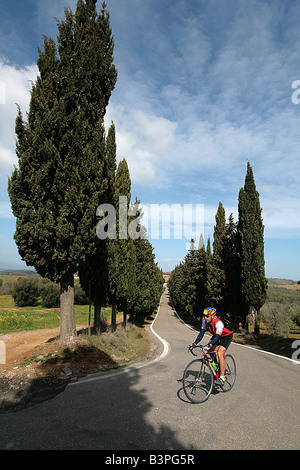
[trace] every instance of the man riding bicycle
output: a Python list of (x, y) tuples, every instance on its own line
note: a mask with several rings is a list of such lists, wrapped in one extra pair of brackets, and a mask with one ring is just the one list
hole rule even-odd
[(224, 323), (216, 317), (216, 311), (213, 307), (209, 307), (204, 309), (203, 313), (204, 317), (201, 328), (200, 332), (197, 337), (194, 343), (189, 347), (193, 348), (200, 342), (203, 337), (206, 330), (207, 330), (213, 335), (210, 341), (207, 345), (202, 348), (205, 353), (212, 353), (218, 345), (219, 347), (217, 351), (219, 360), (220, 370), (220, 377), (215, 383), (219, 385), (223, 385), (225, 381), (225, 359), (224, 355), (229, 346), (231, 342), (233, 337), (233, 333), (229, 329), (225, 328)]

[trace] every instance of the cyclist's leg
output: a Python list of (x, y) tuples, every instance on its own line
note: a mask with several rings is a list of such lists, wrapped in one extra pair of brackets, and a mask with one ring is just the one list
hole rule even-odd
[(225, 355), (226, 349), (225, 347), (220, 345), (217, 352), (218, 354), (220, 369), (220, 375), (223, 376), (225, 375)]
[(212, 345), (209, 350), (208, 352), (211, 356), (213, 361), (216, 362), (216, 355), (217, 351), (215, 351), (215, 350), (217, 346), (217, 344), (213, 345)]
[(232, 335), (233, 337), (232, 333), (231, 335), (225, 337), (220, 340), (220, 344), (217, 353), (218, 351), (218, 355), (220, 367), (220, 375), (224, 377), (225, 373), (225, 354), (232, 340)]

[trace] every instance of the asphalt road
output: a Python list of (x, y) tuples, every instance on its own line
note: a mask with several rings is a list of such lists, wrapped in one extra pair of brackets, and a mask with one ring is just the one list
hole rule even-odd
[(286, 359), (232, 343), (229, 350), (236, 360), (237, 368), (237, 381), (229, 393), (214, 391), (206, 403), (196, 405), (188, 402), (184, 394), (181, 381), (184, 368), (193, 357), (187, 352), (187, 347), (198, 334), (182, 323), (170, 306), (168, 293), (164, 292), (159, 312), (152, 326), (154, 332), (164, 339), (163, 344), (152, 332), (148, 332), (158, 345), (156, 356), (150, 360), (138, 362), (121, 370), (87, 377), (67, 386), (63, 392), (47, 402), (17, 412), (0, 415), (0, 449), (103, 449), (108, 451), (125, 450), (158, 450), (241, 449), (300, 449), (300, 366)]

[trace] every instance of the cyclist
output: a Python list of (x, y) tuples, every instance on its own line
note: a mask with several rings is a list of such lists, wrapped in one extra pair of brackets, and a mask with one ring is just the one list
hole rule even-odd
[(203, 313), (204, 317), (201, 328), (200, 332), (197, 337), (194, 343), (190, 344), (190, 348), (194, 348), (202, 339), (206, 330), (207, 330), (213, 335), (210, 341), (207, 345), (202, 348), (205, 353), (210, 353), (214, 351), (216, 346), (220, 345), (217, 351), (220, 367), (220, 377), (215, 383), (219, 385), (223, 385), (225, 381), (225, 360), (224, 355), (229, 346), (231, 342), (233, 337), (233, 332), (227, 329), (224, 325), (222, 321), (217, 318), (216, 313), (216, 309), (209, 307), (204, 309)]

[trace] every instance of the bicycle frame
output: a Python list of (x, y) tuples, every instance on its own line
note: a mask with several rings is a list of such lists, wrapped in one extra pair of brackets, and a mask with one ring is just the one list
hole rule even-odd
[[(217, 348), (210, 352), (204, 353), (201, 345), (197, 346), (197, 348), (201, 349), (203, 356), (191, 361), (186, 367), (183, 374), (183, 386), (184, 392), (189, 400), (194, 403), (201, 403), (207, 400), (211, 393), (216, 380), (220, 377), (219, 358), (216, 358), (217, 369), (215, 370), (212, 364), (212, 354), (217, 354)], [(226, 354), (225, 361), (225, 381), (222, 381), (222, 384), (216, 384), (224, 392), (231, 390), (235, 382), (236, 376), (236, 367), (234, 358), (230, 354)], [(194, 356), (198, 357), (193, 351), (194, 348), (189, 348), (189, 350)]]
[[(211, 370), (213, 374), (215, 380), (218, 380), (220, 373), (219, 364), (219, 360), (217, 352), (218, 348), (215, 349), (209, 353), (203, 353), (204, 354), (202, 359), (205, 363), (205, 365), (209, 367)], [(215, 370), (212, 365), (213, 357), (212, 359), (211, 354), (215, 354), (217, 359), (217, 364), (216, 362), (217, 368), (216, 370)], [(195, 346), (194, 349), (196, 348), (198, 348), (203, 352), (203, 346), (201, 345), (197, 346)], [(196, 357), (199, 357), (193, 351), (193, 349), (191, 349), (190, 348), (190, 352)]]

